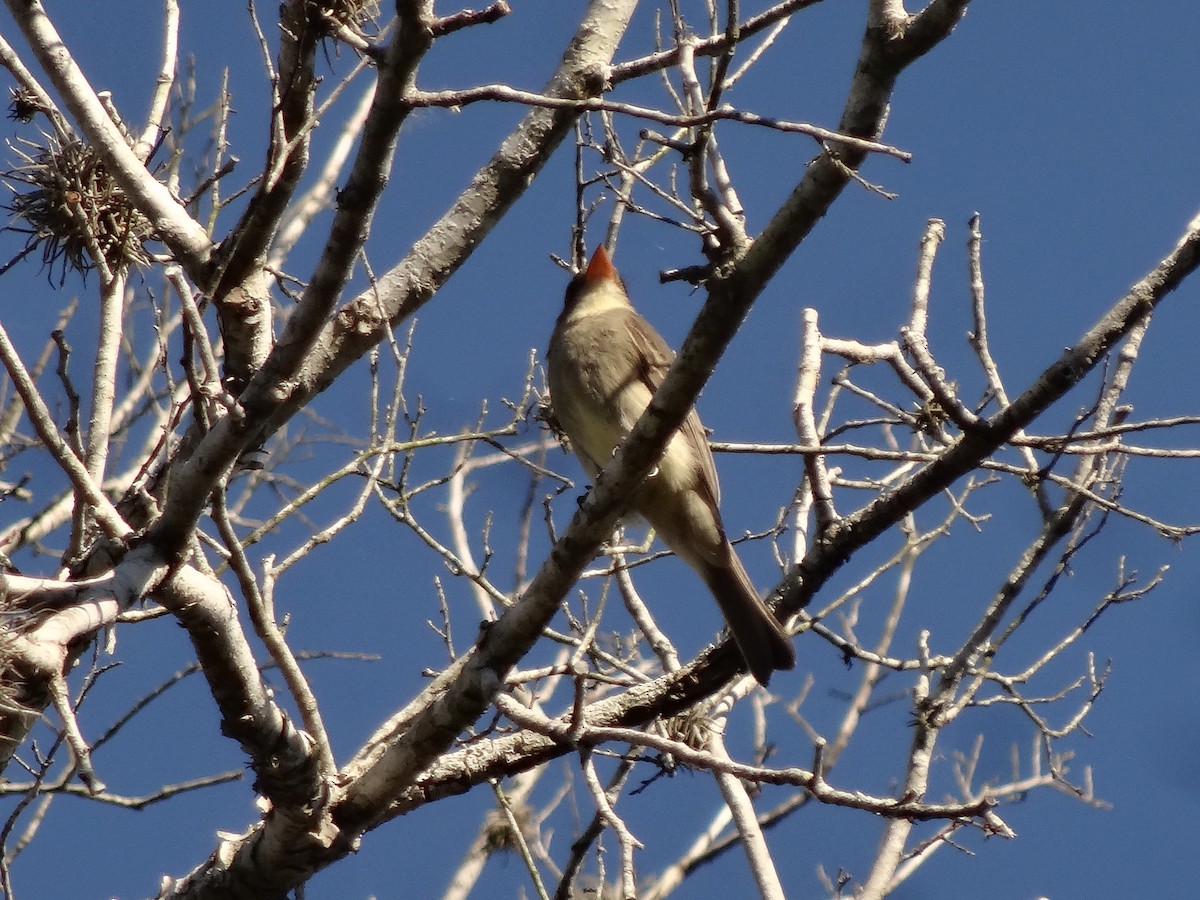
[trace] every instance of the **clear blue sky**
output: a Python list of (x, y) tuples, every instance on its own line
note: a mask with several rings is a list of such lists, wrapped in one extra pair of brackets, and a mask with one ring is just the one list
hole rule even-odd
[[(1019, 389), (1165, 253), (1200, 205), (1196, 150), (1200, 143), (1200, 8), (1187, 0), (1146, 3), (977, 0), (955, 34), (901, 78), (885, 139), (915, 154), (912, 164), (873, 158), (863, 173), (899, 199), (850, 189), (764, 294), (701, 398), (700, 411), (717, 440), (788, 440), (800, 309), (817, 306), (827, 335), (892, 340), (906, 317), (918, 240), (930, 216), (948, 223), (934, 281), (932, 344), (949, 377), (975, 389), (980, 381), (967, 344), (966, 220), (981, 212), (993, 349), (1010, 389)], [(1110, 612), (1054, 670), (1059, 686), (1081, 672), (1087, 650), (1114, 669), (1084, 734), (1064, 742), (1075, 777), (1092, 766), (1097, 794), (1114, 808), (1100, 811), (1045, 789), (1000, 810), (1018, 840), (962, 838), (973, 855), (944, 847), (895, 897), (1015, 900), (1187, 895), (1199, 880), (1196, 814), (1200, 804), (1197, 566), (1192, 542), (1175, 546), (1121, 521), (1082, 556), (1015, 658), (1026, 658), (1074, 623), (1115, 583), (1117, 556), (1144, 575), (1170, 564), (1165, 585), (1145, 601)], [(564, 149), (514, 211), (421, 315), (408, 385), (430, 408), (427, 426), (446, 432), (474, 420), (479, 401), (518, 396), (530, 348), (544, 348), (566, 281), (547, 256), (567, 253), (573, 199), (571, 155)], [(280, 587), (295, 647), (379, 653), (380, 662), (318, 662), (309, 669), (342, 760), (442, 660), (425, 620), (436, 616), (431, 584), (441, 565), (395, 571), (412, 539), (378, 512), (355, 528), (351, 547), (316, 555)], [(18, 897), (134, 897), (153, 893), (158, 869), (179, 876), (212, 850), (215, 830), (240, 831), (258, 817), (245, 781), (135, 813), (68, 798), (57, 799), (37, 839), (13, 868)], [(389, 267), (446, 207), (520, 111), (478, 107), (418, 114), (404, 134), (389, 192), (368, 247), (376, 271)], [(309, 899), (438, 896), (492, 795), (484, 790), (423, 809), (367, 836), (362, 851), (311, 882)], [(834, 127), (859, 46), (863, 3), (828, 0), (798, 17), (763, 70), (727, 99), (757, 112)], [(918, 628), (931, 628), (943, 652), (983, 606), (1036, 527), (1029, 502), (1002, 493), (993, 518), (978, 535), (963, 527), (919, 569), (904, 653)], [(96, 756), (111, 788), (134, 794), (168, 782), (244, 765), (237, 746), (216, 736), (216, 713), (200, 679), (192, 679)], [(423, 65), (419, 82), (430, 89), (499, 81), (536, 89), (549, 73), (583, 3), (517, 2), (509, 20), (443, 41)], [(157, 59), (158, 11), (152, 3), (110, 3), (85, 17), (53, 1), (48, 6), (95, 86), (110, 89), (128, 119), (140, 120)], [(184, 49), (198, 56), (200, 97), (212, 98), (221, 65), (232, 69), (239, 178), (259, 165), (266, 94), (243, 3), (184, 4)], [(1140, 416), (1198, 413), (1200, 281), (1169, 298), (1150, 332), (1129, 398)], [(856, 812), (808, 810), (769, 834), (790, 897), (817, 897), (816, 865), (864, 876), (879, 836), (879, 822)], [(658, 271), (698, 262), (697, 247), (663, 225), (631, 220), (615, 257), (641, 310), (677, 345), (698, 306), (682, 286), (658, 287)], [(182, 631), (165, 620), (119, 633), (119, 669), (103, 678), (80, 723), (95, 734), (132, 700), (191, 659)], [(721, 802), (709, 778), (685, 773), (621, 804), (632, 828), (651, 844), (638, 863), (648, 873), (680, 851)], [(720, 133), (753, 230), (761, 226), (815, 152), (806, 139), (727, 128)], [(874, 712), (837, 772), (837, 785), (887, 793), (908, 749), (905, 702)], [(721, 457), (726, 520), (733, 533), (767, 528), (779, 500), (770, 488), (794, 483), (796, 461)], [(985, 734), (983, 769), (1003, 778), (1013, 742), (1027, 755), (1033, 734), (1018, 714), (986, 710), (967, 717), (941, 741), (934, 797), (951, 790), (948, 756)], [(1200, 519), (1193, 465), (1133, 463), (1126, 501), (1172, 523)], [(809, 635), (798, 640), (799, 669), (772, 684), (785, 694), (811, 671), (818, 681), (804, 712), (821, 729), (833, 725), (839, 692), (856, 681), (831, 648)], [(53, 292), (43, 276), (0, 281), (0, 315), (28, 353), (68, 292)], [(680, 889), (676, 897), (742, 896), (750, 883), (740, 854), (730, 854)], [(659, 617), (684, 649), (699, 649), (719, 626), (715, 608), (673, 613), (668, 599)], [(315, 410), (363, 433), (362, 370), (317, 400)], [(477, 528), (489, 503), (497, 508), (496, 542), (505, 546), (524, 485), (487, 484), (473, 509)], [(494, 858), (481, 897), (516, 897), (528, 884), (517, 858)], [(780, 720), (781, 762), (810, 763), (807, 736)], [(1093, 397), (1081, 390), (1059, 405), (1038, 432), (1061, 428)], [(744, 552), (754, 578), (764, 586), (775, 577), (769, 551), (761, 544)], [(689, 573), (669, 568), (645, 581), (662, 593), (693, 589)], [(290, 265), (302, 277), (323, 239), (321, 219)], [(649, 48), (646, 8), (618, 60)], [(466, 589), (449, 580), (450, 601), (464, 625), (474, 620)], [(293, 475), (311, 478), (333, 465), (297, 462)], [(557, 847), (570, 841), (570, 817), (559, 820)], [(21, 42), (7, 16), (0, 30), (19, 48)], [(564, 522), (574, 504), (569, 494), (555, 508)], [(578, 475), (574, 462), (555, 456), (550, 463)], [(295, 544), (294, 532), (278, 537), (281, 552)], [(4, 234), (0, 257), (19, 245)], [(863, 574), (854, 566), (832, 587)]]

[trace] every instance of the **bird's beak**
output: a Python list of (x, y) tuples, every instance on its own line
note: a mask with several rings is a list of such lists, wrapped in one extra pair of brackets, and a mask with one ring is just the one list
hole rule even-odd
[(585, 272), (584, 280), (588, 285), (597, 284), (602, 281), (616, 279), (618, 275), (604, 246), (600, 244), (595, 251)]

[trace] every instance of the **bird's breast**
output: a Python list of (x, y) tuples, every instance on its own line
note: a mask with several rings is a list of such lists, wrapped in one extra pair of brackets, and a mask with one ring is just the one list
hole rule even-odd
[(554, 413), (573, 448), (593, 477), (606, 464), (627, 432), (620, 410), (622, 381), (627, 380), (628, 372), (622, 375), (623, 364), (610, 353), (617, 330), (602, 316), (591, 316), (560, 324), (552, 339), (548, 356), (547, 376)]

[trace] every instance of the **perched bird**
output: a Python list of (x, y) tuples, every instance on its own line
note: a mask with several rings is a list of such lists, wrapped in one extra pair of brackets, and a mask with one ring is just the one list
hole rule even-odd
[[(587, 268), (572, 279), (550, 340), (547, 358), (547, 374), (553, 412), (589, 477), (595, 478), (640, 418), (675, 356), (658, 332), (633, 309), (624, 285), (603, 246), (596, 250)], [(751, 674), (765, 686), (774, 670), (794, 668), (795, 654), (792, 644), (759, 596), (724, 531), (719, 511), (719, 486), (711, 451), (701, 422), (694, 408), (669, 442), (661, 461), (634, 494), (630, 510), (647, 520), (672, 551), (698, 573), (718, 603)]]

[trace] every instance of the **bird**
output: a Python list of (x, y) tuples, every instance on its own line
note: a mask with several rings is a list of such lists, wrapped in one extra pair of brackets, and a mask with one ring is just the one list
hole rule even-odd
[[(546, 358), (546, 375), (552, 413), (586, 473), (594, 480), (641, 417), (675, 357), (664, 338), (634, 309), (623, 281), (604, 246), (598, 246), (585, 269), (573, 277), (566, 290), (563, 308), (552, 331)], [(750, 673), (765, 687), (774, 671), (794, 669), (796, 658), (793, 645), (754, 587), (726, 534), (719, 509), (720, 486), (706, 433), (694, 407), (669, 441), (661, 461), (632, 496), (630, 511), (648, 522), (668, 547), (698, 574), (718, 604)]]

